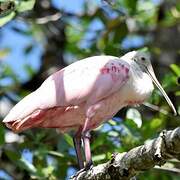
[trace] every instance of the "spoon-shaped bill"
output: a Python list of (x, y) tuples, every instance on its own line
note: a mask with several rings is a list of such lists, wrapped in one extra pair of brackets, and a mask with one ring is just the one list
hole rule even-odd
[(148, 65), (146, 69), (148, 74), (154, 83), (158, 88), (165, 98), (167, 102), (172, 109), (174, 113), (174, 115), (178, 115), (177, 114), (176, 110), (173, 104), (164, 90), (158, 81), (156, 77), (153, 69), (151, 65)]

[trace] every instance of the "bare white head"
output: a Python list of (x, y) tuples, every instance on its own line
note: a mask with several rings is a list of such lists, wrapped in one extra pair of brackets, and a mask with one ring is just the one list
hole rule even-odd
[(167, 102), (172, 109), (175, 115), (177, 115), (176, 109), (175, 108), (168, 96), (158, 81), (155, 75), (152, 65), (151, 66), (150, 56), (149, 54), (141, 51), (132, 51), (126, 54), (122, 57), (123, 59), (129, 61), (133, 61), (139, 66), (142, 71), (148, 74), (151, 79), (158, 88), (165, 98)]

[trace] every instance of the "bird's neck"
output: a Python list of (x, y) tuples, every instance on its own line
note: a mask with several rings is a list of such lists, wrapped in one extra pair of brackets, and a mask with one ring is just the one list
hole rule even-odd
[(132, 62), (130, 66), (131, 67), (130, 72), (130, 78), (128, 83), (129, 89), (129, 96), (127, 100), (127, 101), (131, 102), (127, 104), (140, 104), (146, 100), (150, 95), (154, 88), (152, 81), (148, 74), (142, 71), (138, 65), (136, 63)]

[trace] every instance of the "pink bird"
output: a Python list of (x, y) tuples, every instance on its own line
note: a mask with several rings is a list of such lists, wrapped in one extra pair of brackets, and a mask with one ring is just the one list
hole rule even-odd
[(92, 164), (89, 139), (89, 132), (104, 122), (110, 119), (122, 108), (128, 105), (139, 104), (143, 103), (150, 95), (153, 90), (153, 82), (155, 83), (162, 93), (176, 115), (176, 110), (168, 97), (156, 78), (148, 55), (140, 51), (133, 51), (126, 54), (120, 58), (112, 56), (96, 56), (87, 58), (76, 62), (55, 73), (48, 77), (38, 89), (27, 96), (18, 103), (14, 107), (9, 113), (3, 121), (7, 127), (12, 129), (15, 132), (20, 132), (27, 129), (36, 127), (45, 128), (56, 128), (62, 132), (67, 132), (71, 130), (75, 130), (74, 141), (78, 162), (81, 169), (84, 167), (84, 163), (81, 148), (81, 140), (83, 141), (86, 165), (87, 168)]

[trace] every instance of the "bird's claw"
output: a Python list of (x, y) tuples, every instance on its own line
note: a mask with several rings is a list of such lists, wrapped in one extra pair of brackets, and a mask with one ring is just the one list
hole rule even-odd
[(85, 167), (81, 169), (74, 175), (69, 178), (72, 179), (76, 180), (77, 178), (80, 174), (89, 170), (92, 170), (93, 166), (93, 165), (92, 161), (91, 161), (87, 163)]
[(91, 160), (88, 162), (87, 163), (84, 168), (86, 170), (84, 171), (91, 170), (93, 167), (93, 161)]

